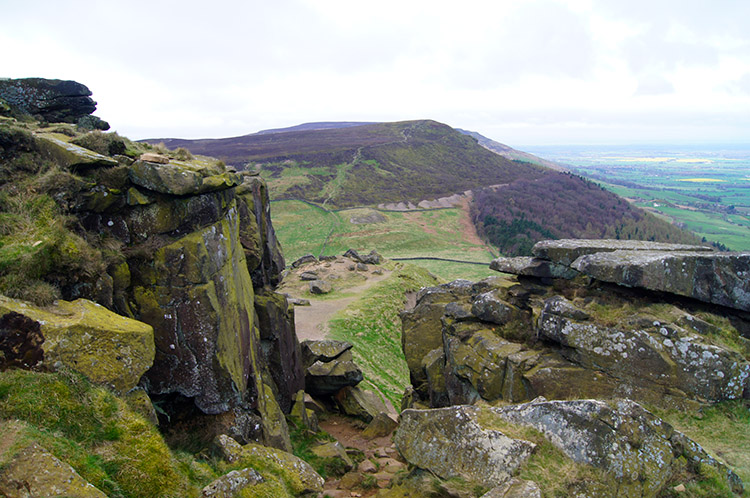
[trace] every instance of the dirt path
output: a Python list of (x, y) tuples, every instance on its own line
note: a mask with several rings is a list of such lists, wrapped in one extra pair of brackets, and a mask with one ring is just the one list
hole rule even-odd
[(361, 284), (341, 290), (348, 296), (336, 299), (318, 300), (310, 299), (311, 306), (295, 306), (295, 324), (298, 340), (321, 340), (326, 338), (329, 331), (328, 323), (335, 314), (357, 301), (363, 292), (388, 277), (391, 271), (383, 270), (383, 275), (368, 274), (368, 280)]

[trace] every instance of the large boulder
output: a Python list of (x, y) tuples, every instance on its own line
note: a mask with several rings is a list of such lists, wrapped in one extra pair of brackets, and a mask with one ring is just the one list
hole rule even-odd
[(221, 457), (229, 463), (238, 464), (245, 464), (250, 467), (255, 466), (271, 467), (273, 473), (284, 479), (298, 494), (319, 492), (323, 490), (324, 479), (314, 470), (312, 466), (303, 460), (287, 452), (254, 444), (241, 445), (231, 438), (225, 435), (220, 435), (215, 439), (215, 444)]
[(723, 400), (741, 398), (745, 390), (750, 388), (750, 362), (746, 361), (740, 353), (709, 343), (699, 335), (687, 331), (677, 326), (662, 326), (660, 322), (641, 324), (647, 327), (609, 327), (590, 321), (587, 313), (576, 308), (561, 297), (547, 299), (538, 321), (538, 333), (540, 337), (557, 343), (566, 348), (564, 354), (577, 364), (590, 369), (599, 369), (618, 379), (625, 392), (643, 389), (653, 391), (653, 399), (662, 396), (666, 389), (676, 389), (695, 399), (713, 402)]
[(144, 373), (152, 366), (155, 354), (153, 329), (150, 325), (118, 315), (95, 303), (82, 299), (71, 302), (61, 300), (49, 308), (39, 308), (29, 303), (0, 296), (0, 341), (6, 362), (13, 359), (12, 365), (29, 368), (38, 366), (53, 369), (60, 365), (64, 365), (85, 375), (94, 382), (104, 384), (122, 394), (135, 387)]
[(624, 400), (609, 403), (593, 400), (555, 401), (537, 400), (530, 403), (491, 409), (493, 413), (511, 422), (530, 426), (543, 433), (546, 438), (576, 462), (588, 464), (601, 469), (607, 473), (612, 497), (651, 497), (659, 495), (675, 472), (682, 470), (683, 461), (687, 466), (687, 470), (697, 472), (701, 465), (713, 467), (721, 478), (737, 493), (742, 493), (742, 483), (736, 475), (671, 426), (632, 401)]
[(485, 409), (473, 406), (455, 406), (446, 408), (427, 410), (406, 410), (402, 412), (400, 424), (394, 436), (394, 441), (398, 450), (408, 463), (431, 472), (443, 479), (460, 478), (491, 487), (500, 485), (508, 480), (531, 454), (535, 447), (533, 443), (508, 437), (494, 428), (498, 417)]
[(615, 251), (603, 252), (582, 256), (572, 263), (572, 267), (582, 273), (601, 281), (615, 283), (620, 285), (670, 293), (745, 311), (750, 311), (750, 253), (714, 253), (683, 251), (679, 252), (635, 251)]
[(501, 257), (493, 260), (490, 265), (490, 268), (496, 271), (517, 275), (530, 276), (542, 278), (574, 278), (578, 273), (565, 265), (556, 263), (545, 259), (534, 257)]
[(93, 113), (96, 109), (96, 102), (90, 97), (92, 93), (86, 86), (75, 81), (37, 78), (24, 78), (22, 79), (8, 79), (0, 80), (0, 98), (4, 101), (13, 109), (20, 113), (40, 117), (43, 121), (76, 123), (80, 119)]
[(223, 171), (219, 168), (211, 168), (204, 165), (197, 167), (190, 163), (181, 161), (174, 161), (167, 164), (162, 164), (146, 161), (136, 161), (129, 169), (129, 179), (136, 185), (155, 192), (173, 195), (193, 195), (226, 189), (240, 184), (240, 177), (234, 173)]

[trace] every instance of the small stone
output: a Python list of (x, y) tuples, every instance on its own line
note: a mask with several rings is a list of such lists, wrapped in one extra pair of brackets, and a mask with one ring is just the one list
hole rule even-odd
[(317, 272), (311, 271), (305, 271), (300, 274), (300, 280), (305, 281), (313, 281), (318, 280), (319, 276), (318, 276)]
[(311, 293), (319, 295), (322, 294), (327, 294), (332, 291), (332, 287), (330, 283), (323, 280), (315, 280), (310, 282), (309, 287)]
[(170, 160), (167, 156), (162, 155), (155, 153), (145, 153), (140, 155), (140, 160), (160, 164), (168, 164)]
[(684, 484), (680, 484), (676, 486), (672, 489), (677, 493), (682, 493), (686, 491), (686, 486), (685, 488)]
[(358, 470), (361, 473), (368, 473), (373, 474), (377, 472), (377, 468), (373, 462), (369, 460), (365, 460), (359, 463)]

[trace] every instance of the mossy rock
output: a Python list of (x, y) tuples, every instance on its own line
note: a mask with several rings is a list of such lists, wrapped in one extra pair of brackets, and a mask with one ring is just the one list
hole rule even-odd
[(106, 498), (105, 494), (82, 478), (71, 466), (61, 461), (48, 451), (35, 443), (33, 443), (10, 456), (6, 455), (2, 457), (4, 464), (0, 474), (0, 495), (9, 498), (15, 498), (55, 496), (64, 496), (74, 498)]
[(183, 162), (171, 162), (167, 164), (159, 164), (146, 161), (137, 161), (130, 166), (129, 177), (133, 183), (148, 190), (165, 194), (182, 196), (187, 195), (193, 195), (230, 188), (241, 184), (240, 179), (235, 173), (214, 171), (207, 168), (202, 168)]
[[(290, 453), (252, 443), (241, 445), (228, 436), (222, 435), (216, 438), (215, 443), (223, 459), (234, 467), (242, 468), (247, 467), (253, 468), (264, 476), (273, 475), (275, 481), (283, 480), (284, 488), (292, 490), (295, 496), (304, 493), (319, 492), (323, 490), (324, 479), (315, 471), (311, 465)], [(276, 496), (289, 496), (285, 493)]]
[(109, 157), (102, 155), (80, 146), (67, 142), (60, 137), (49, 134), (35, 134), (37, 146), (43, 156), (52, 160), (57, 164), (63, 167), (76, 169), (87, 168), (110, 167), (118, 166), (117, 161)]
[(0, 314), (5, 315), (11, 312), (20, 314), (38, 323), (43, 337), (44, 364), (53, 369), (59, 363), (85, 375), (94, 382), (104, 384), (119, 392), (125, 392), (135, 387), (144, 373), (152, 366), (155, 352), (153, 330), (150, 325), (118, 315), (95, 303), (82, 299), (71, 302), (59, 300), (54, 306), (43, 309), (24, 302), (0, 296)]

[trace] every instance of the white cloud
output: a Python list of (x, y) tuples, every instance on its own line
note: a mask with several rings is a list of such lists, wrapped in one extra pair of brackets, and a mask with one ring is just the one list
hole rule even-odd
[(566, 139), (634, 140), (639, 137), (720, 135), (705, 127), (710, 122), (721, 136), (750, 137), (747, 121), (736, 117), (750, 114), (750, 33), (746, 30), (750, 1), (728, 0), (710, 3), (700, 0), (534, 0), (512, 1), (383, 0), (369, 3), (342, 0), (160, 1), (102, 2), (71, 0), (67, 2), (6, 0), (0, 20), (0, 45), (5, 46), (2, 77), (40, 76), (74, 79), (90, 86), (99, 105), (99, 114), (121, 132), (139, 139), (148, 136), (226, 136), (317, 120), (390, 120), (434, 118), (459, 127), (474, 129), (501, 141), (540, 143)]

